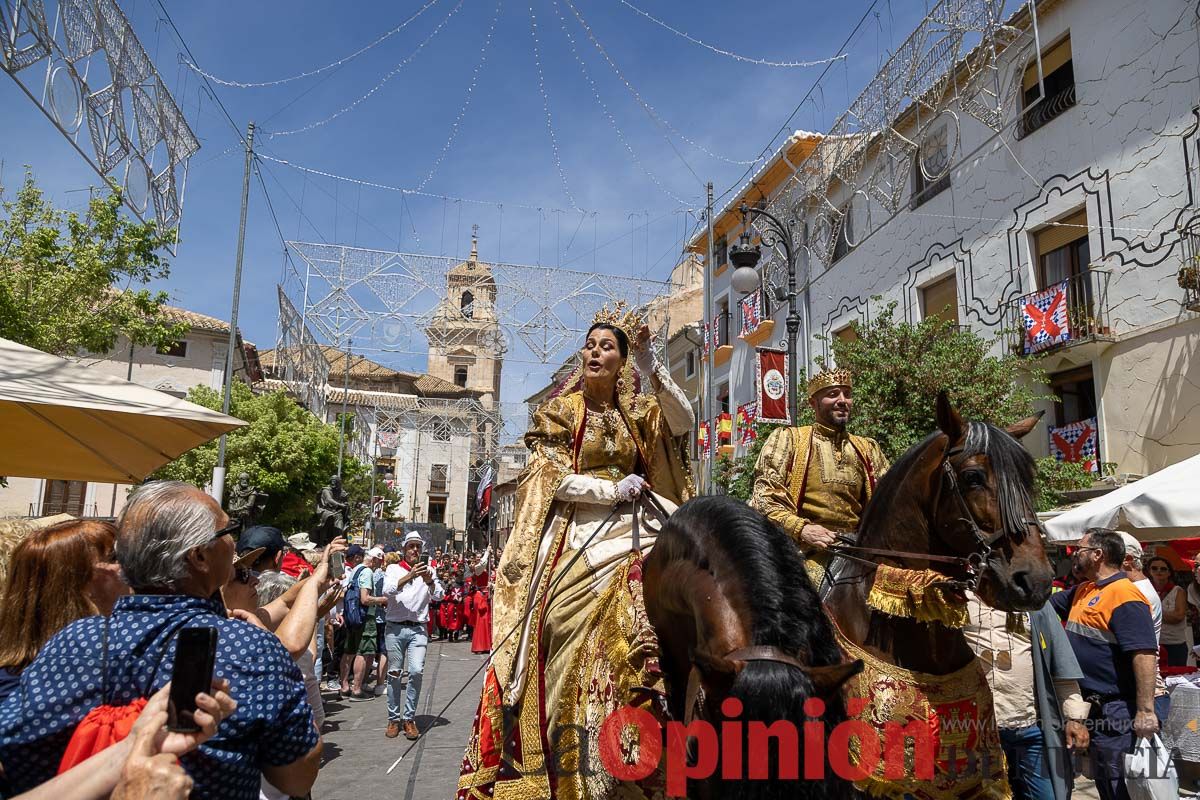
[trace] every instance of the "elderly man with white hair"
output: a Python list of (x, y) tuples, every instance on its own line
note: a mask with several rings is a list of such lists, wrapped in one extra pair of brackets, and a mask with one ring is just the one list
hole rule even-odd
[[(408, 532), (403, 541), (403, 561), (387, 566), (382, 593), (387, 600), (386, 621), (386, 640), (388, 659), (388, 686), (387, 690), (388, 722), (385, 737), (394, 739), (402, 729), (407, 739), (414, 740), (420, 736), (415, 719), (428, 640), (427, 628), (430, 601), (441, 599), (443, 588), (426, 562), (420, 560), (424, 542), (417, 532)], [(408, 673), (407, 689), (403, 686), (402, 673), (406, 668)]]
[(13, 789), (21, 792), (52, 778), (77, 725), (98, 705), (124, 706), (152, 695), (170, 680), (177, 636), (182, 628), (211, 627), (218, 631), (214, 675), (228, 680), (239, 707), (212, 739), (179, 759), (194, 783), (193, 797), (229, 800), (258, 800), (261, 774), (287, 795), (302, 796), (310, 791), (318, 772), (322, 747), (300, 673), (277, 637), (246, 622), (228, 617), (219, 592), (233, 575), (236, 532), (240, 530), (212, 498), (190, 484), (162, 480), (135, 489), (121, 514), (114, 554), (133, 593), (118, 600), (110, 617), (94, 616), (75, 621), (53, 637), (22, 676), (22, 687), (0, 706), (0, 760)]

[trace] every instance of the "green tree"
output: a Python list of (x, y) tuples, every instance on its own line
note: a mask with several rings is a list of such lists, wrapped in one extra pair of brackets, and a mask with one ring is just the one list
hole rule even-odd
[[(889, 304), (871, 321), (855, 325), (858, 339), (831, 339), (835, 364), (850, 369), (854, 377), (853, 432), (877, 440), (890, 460), (894, 460), (936, 428), (935, 397), (943, 388), (964, 418), (1005, 426), (1032, 414), (1036, 387), (1048, 383), (1044, 372), (1033, 362), (1005, 351), (1000, 357), (991, 354), (993, 343), (970, 330), (931, 316), (914, 325), (895, 319), (896, 303)], [(1062, 502), (1061, 492), (1092, 484), (1078, 465), (1064, 465), (1050, 457), (1038, 460), (1039, 507), (1050, 508)], [(732, 495), (745, 499), (749, 498), (758, 452), (773, 426), (759, 425), (757, 441), (746, 456), (733, 460), (725, 458), (714, 464), (714, 481)], [(812, 409), (802, 398), (798, 425), (812, 424)], [(798, 378), (802, 393), (807, 378), (802, 374)], [(828, 364), (819, 356), (816, 361), (823, 370)]]
[(53, 354), (70, 354), (82, 349), (98, 354), (110, 351), (122, 333), (141, 345), (167, 346), (185, 334), (186, 326), (169, 322), (161, 312), (168, 294), (133, 288), (169, 276), (169, 264), (160, 252), (174, 240), (174, 231), (160, 228), (155, 221), (139, 222), (121, 214), (122, 192), (112, 183), (108, 194), (91, 198), (85, 216), (53, 208), (36, 185), (29, 169), (14, 199), (3, 201), (0, 223), (0, 336)]
[[(262, 519), (286, 531), (311, 530), (314, 520), (316, 495), (337, 470), (339, 430), (337, 425), (324, 423), (300, 406), (283, 391), (255, 396), (245, 384), (236, 381), (232, 387), (231, 414), (250, 424), (227, 435), (227, 487), (244, 471), (252, 482), (270, 495)], [(200, 486), (209, 484), (217, 459), (218, 443), (214, 441), (191, 450), (154, 473), (153, 478), (182, 480)], [(361, 530), (369, 511), (371, 478), (369, 466), (347, 456), (343, 463), (343, 486), (352, 504), (351, 530)], [(196, 386), (188, 394), (190, 401), (214, 410), (221, 408), (222, 394), (208, 387)], [(391, 503), (398, 503), (401, 495), (390, 490), (380, 481), (376, 481), (375, 492)]]

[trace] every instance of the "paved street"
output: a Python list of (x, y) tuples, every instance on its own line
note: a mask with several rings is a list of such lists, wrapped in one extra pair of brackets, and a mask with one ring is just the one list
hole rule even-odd
[[(417, 742), (411, 742), (402, 735), (392, 740), (383, 737), (387, 722), (386, 698), (382, 696), (363, 703), (337, 699), (336, 694), (326, 693), (325, 762), (312, 793), (313, 800), (396, 800), (452, 798), (465, 746), (477, 702), (483, 674), (473, 675), (484, 664), (485, 656), (471, 654), (469, 642), (435, 642), (429, 645), (417, 721), (424, 734)], [(469, 682), (469, 686), (451, 703), (451, 699)]]

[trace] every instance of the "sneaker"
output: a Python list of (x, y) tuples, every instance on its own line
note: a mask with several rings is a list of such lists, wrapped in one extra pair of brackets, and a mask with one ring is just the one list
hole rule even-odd
[(385, 733), (385, 738), (395, 738), (399, 735), (401, 726), (399, 722), (392, 720), (394, 721), (389, 721)]
[(419, 738), (420, 734), (414, 720), (403, 720), (403, 731), (405, 736), (410, 740), (415, 740)]
[(376, 697), (385, 695), (387, 690), (386, 685), (381, 684), (374, 687), (373, 692)]
[(336, 692), (340, 691), (340, 682), (336, 680), (329, 680), (321, 685), (322, 690), (328, 692)]
[(373, 699), (377, 696), (373, 692), (362, 691), (358, 692), (353, 692), (348, 695), (348, 699), (353, 702), (358, 701), (368, 701)]

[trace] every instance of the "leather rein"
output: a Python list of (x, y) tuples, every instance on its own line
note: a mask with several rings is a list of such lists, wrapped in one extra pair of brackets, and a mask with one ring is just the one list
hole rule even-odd
[[(962, 446), (952, 448), (948, 445), (943, 454), (938, 468), (941, 473), (934, 502), (935, 510), (940, 504), (942, 488), (948, 482), (953, 496), (962, 514), (957, 521), (966, 525), (974, 539), (975, 549), (966, 556), (951, 556), (858, 546), (848, 535), (839, 534), (838, 538), (844, 544), (836, 544), (826, 548), (834, 555), (872, 567), (878, 566), (877, 562), (856, 554), (918, 560), (947, 564), (961, 568), (967, 576), (965, 580), (946, 579), (945, 583), (956, 589), (976, 591), (982, 576), (984, 567), (1007, 532), (1004, 525), (989, 533), (983, 531), (967, 503), (951, 459), (964, 451)], [(1027, 528), (1041, 532), (1041, 525), (1036, 518), (1022, 520), (1022, 524)]]

